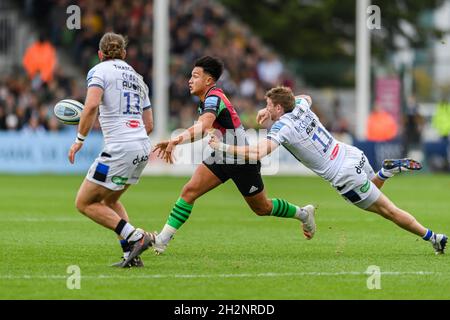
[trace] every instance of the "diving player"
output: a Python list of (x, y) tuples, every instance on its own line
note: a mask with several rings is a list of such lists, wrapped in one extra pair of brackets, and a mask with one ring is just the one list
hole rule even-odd
[(330, 182), (333, 187), (348, 201), (364, 210), (374, 212), (395, 223), (402, 228), (421, 237), (425, 240), (431, 242), (436, 254), (443, 254), (448, 238), (445, 234), (437, 234), (421, 225), (411, 214), (399, 208), (380, 191), (384, 181), (402, 170), (416, 170), (421, 168), (420, 164), (410, 159), (386, 160), (378, 174), (374, 172), (363, 152), (357, 148), (338, 141), (323, 127), (315, 113), (311, 109), (311, 99), (307, 96), (294, 96), (290, 88), (282, 87), (275, 87), (266, 93), (266, 108), (258, 113), (257, 120), (261, 124), (267, 121), (274, 121), (266, 139), (261, 140), (256, 146), (242, 146), (226, 145), (213, 135), (209, 143), (213, 149), (249, 159), (258, 160), (269, 154), (281, 145), (285, 147), (296, 159), (321, 177)]

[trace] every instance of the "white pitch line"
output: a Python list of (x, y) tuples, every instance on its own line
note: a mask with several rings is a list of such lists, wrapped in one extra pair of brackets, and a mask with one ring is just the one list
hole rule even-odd
[[(363, 272), (358, 272), (310, 272), (288, 273), (260, 273), (254, 274), (250, 273), (234, 274), (158, 274), (138, 275), (134, 274), (126, 275), (99, 275), (95, 276), (89, 275), (81, 275), (81, 279), (142, 279), (185, 278), (189, 279), (204, 278), (243, 278), (262, 277), (260, 278), (269, 277), (291, 277), (314, 276), (360, 276), (364, 275), (366, 276), (371, 275), (371, 273)], [(35, 279), (66, 279), (71, 275), (0, 275), (0, 279), (8, 280)], [(442, 273), (424, 271), (388, 272), (382, 272), (379, 274), (390, 276), (415, 275), (437, 275)]]

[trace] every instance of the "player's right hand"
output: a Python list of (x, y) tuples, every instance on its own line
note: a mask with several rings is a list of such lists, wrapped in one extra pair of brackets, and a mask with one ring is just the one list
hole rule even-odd
[(164, 160), (168, 163), (172, 164), (174, 163), (173, 152), (175, 147), (181, 142), (182, 138), (182, 137), (175, 138), (177, 139), (163, 141), (157, 144), (153, 150), (153, 152), (157, 152), (157, 157), (158, 157)]
[(69, 151), (68, 157), (71, 164), (73, 164), (75, 160), (75, 154), (82, 148), (83, 144), (81, 143), (76, 142), (74, 143), (73, 143)]
[(157, 144), (156, 145), (152, 151), (153, 152), (157, 152), (157, 157), (162, 159), (166, 149), (169, 143), (169, 140), (165, 140), (167, 141), (162, 141)]
[(173, 152), (175, 147), (178, 143), (176, 141), (172, 140), (170, 140), (165, 149), (163, 154), (163, 158), (167, 163), (172, 164), (174, 163)]
[(259, 111), (256, 118), (258, 124), (263, 125), (266, 121), (270, 119), (270, 114), (266, 108), (264, 108)]

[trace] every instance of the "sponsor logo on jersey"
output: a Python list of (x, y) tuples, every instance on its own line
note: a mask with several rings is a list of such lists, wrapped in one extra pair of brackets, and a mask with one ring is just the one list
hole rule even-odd
[(113, 176), (111, 180), (114, 184), (119, 185), (125, 185), (128, 179), (129, 178), (117, 176)]
[(310, 124), (306, 129), (306, 133), (309, 135), (311, 135), (311, 134), (317, 127), (317, 123), (315, 119), (313, 119)]
[(220, 100), (219, 97), (213, 96), (207, 97), (204, 104), (204, 110), (209, 110), (218, 111), (218, 108)]
[(138, 155), (133, 161), (133, 165), (136, 165), (143, 162), (147, 161), (149, 157), (147, 155), (145, 156), (140, 157)]
[(116, 69), (123, 70), (134, 71), (134, 69), (133, 69), (129, 66), (125, 65), (113, 64), (113, 65)]
[(330, 160), (334, 160), (336, 157), (339, 151), (339, 144), (335, 144), (337, 145), (334, 147), (330, 156)]
[(133, 128), (138, 128), (140, 124), (141, 123), (137, 120), (128, 120), (126, 123), (127, 127), (131, 128), (135, 129)]
[(301, 133), (304, 129), (308, 135), (311, 135), (313, 132), (318, 126), (316, 119), (311, 115), (309, 114), (305, 114), (301, 116), (303, 117), (301, 118), (292, 117), (297, 120), (294, 128), (297, 132)]
[(355, 167), (357, 174), (361, 174), (363, 168), (365, 164), (365, 158), (363, 153), (360, 161)]
[(365, 184), (360, 188), (360, 190), (362, 193), (366, 193), (369, 189), (370, 187), (370, 183), (368, 179)]

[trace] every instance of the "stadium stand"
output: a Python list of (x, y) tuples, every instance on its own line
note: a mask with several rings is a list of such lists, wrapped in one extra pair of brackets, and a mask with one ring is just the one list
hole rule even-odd
[[(196, 111), (194, 107), (196, 101), (189, 95), (187, 83), (194, 60), (205, 54), (218, 56), (225, 61), (226, 71), (222, 78), (221, 85), (233, 99), (246, 128), (256, 127), (255, 117), (257, 104), (264, 100), (264, 92), (271, 86), (278, 83), (294, 87), (293, 77), (289, 75), (280, 59), (243, 25), (235, 19), (217, 2), (209, 0), (175, 0), (170, 2), (170, 29), (171, 41), (170, 78), (170, 130), (187, 126), (192, 123)], [(83, 73), (98, 62), (96, 50), (100, 38), (104, 31), (113, 30), (128, 36), (129, 42), (127, 53), (127, 61), (140, 73), (144, 75), (147, 84), (152, 88), (152, 62), (153, 46), (152, 35), (153, 4), (142, 0), (126, 1), (76, 1), (83, 13), (81, 30), (73, 31), (65, 28), (66, 7), (74, 2), (65, 0), (47, 1), (18, 1), (24, 15), (35, 21), (47, 21), (47, 25), (42, 29), (51, 30), (49, 36), (52, 44), (60, 50), (69, 52), (75, 64), (79, 64)], [(55, 69), (55, 79), (46, 84), (28, 80), (23, 70), (13, 76), (0, 76), (0, 130), (22, 130), (31, 119), (46, 130), (56, 130), (62, 128), (50, 118), (51, 108), (57, 100), (68, 96), (83, 101), (83, 83), (65, 75), (60, 66)], [(53, 4), (50, 11), (42, 10), (48, 3)]]

